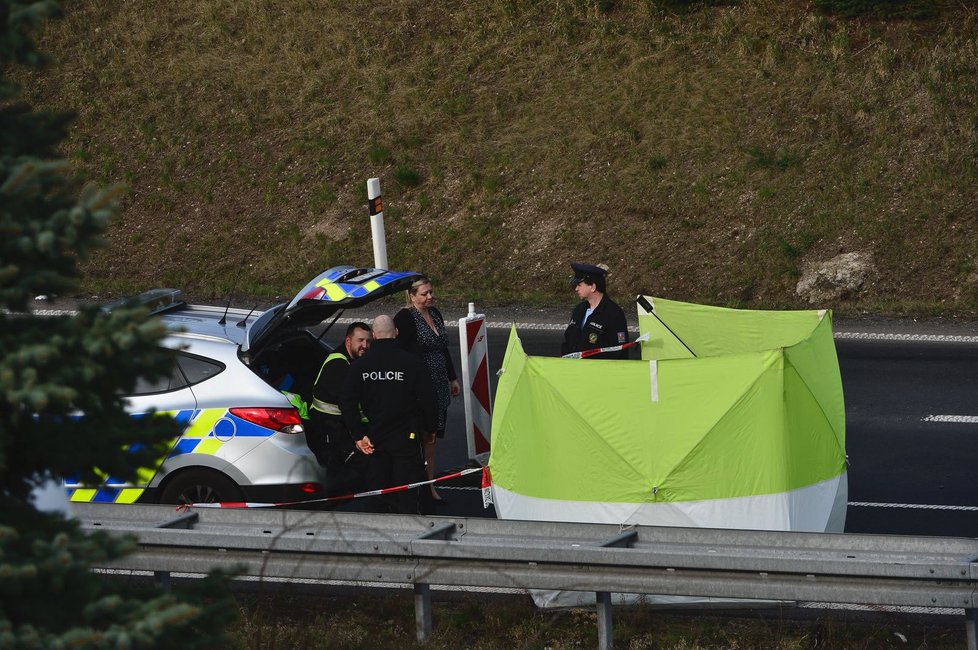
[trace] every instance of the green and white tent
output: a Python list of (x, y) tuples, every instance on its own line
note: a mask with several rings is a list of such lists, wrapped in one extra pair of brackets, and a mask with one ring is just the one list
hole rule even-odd
[(639, 308), (639, 332), (651, 336), (642, 346), (642, 360), (586, 360), (527, 356), (513, 328), (495, 396), (490, 462), (495, 506), (500, 518), (513, 519), (796, 531), (841, 532), (844, 527), (847, 498), (844, 400), (829, 311), (756, 311), (728, 309), (646, 297)]

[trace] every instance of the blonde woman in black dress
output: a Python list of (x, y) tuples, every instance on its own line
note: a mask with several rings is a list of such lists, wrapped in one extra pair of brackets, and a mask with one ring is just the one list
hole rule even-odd
[[(426, 472), (429, 480), (433, 478), (436, 440), (444, 437), (448, 409), (452, 397), (460, 395), (460, 386), (448, 348), (448, 339), (442, 315), (433, 305), (434, 295), (431, 280), (423, 276), (415, 281), (407, 292), (407, 306), (394, 316), (394, 322), (397, 329), (397, 340), (405, 349), (421, 355), (430, 373), (438, 398), (438, 427), (434, 433), (425, 437), (423, 443)], [(432, 484), (431, 489), (432, 498), (437, 501), (443, 501)]]

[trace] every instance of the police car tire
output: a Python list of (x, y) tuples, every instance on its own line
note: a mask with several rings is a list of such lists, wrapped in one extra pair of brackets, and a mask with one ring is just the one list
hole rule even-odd
[(232, 502), (239, 502), (243, 500), (240, 489), (233, 481), (217, 471), (198, 469), (189, 469), (179, 473), (167, 482), (162, 491), (159, 502), (166, 504)]

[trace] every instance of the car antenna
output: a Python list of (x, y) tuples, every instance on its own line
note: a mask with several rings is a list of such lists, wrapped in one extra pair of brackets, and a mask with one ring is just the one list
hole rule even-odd
[(236, 289), (238, 280), (240, 276), (236, 275), (231, 289), (228, 294), (227, 303), (224, 314), (218, 324), (222, 326), (226, 325), (227, 321), (227, 316), (232, 299), (232, 297)]
[(322, 333), (316, 338), (317, 342), (321, 340), (325, 335), (332, 327), (345, 311), (341, 309), (336, 315), (324, 329)]
[(225, 325), (227, 321), (226, 317), (230, 307), (231, 299), (229, 298), (227, 302), (226, 308), (224, 313), (222, 316), (222, 320), (221, 318), (218, 322), (219, 325), (224, 326)]
[(255, 310), (256, 309), (258, 305), (256, 304), (249, 312), (242, 321), (241, 321), (237, 323), (237, 327), (245, 327), (248, 319)]

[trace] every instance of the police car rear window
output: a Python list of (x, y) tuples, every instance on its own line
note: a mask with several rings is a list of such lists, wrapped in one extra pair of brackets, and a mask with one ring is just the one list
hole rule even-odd
[(190, 385), (199, 383), (217, 375), (225, 369), (224, 365), (215, 361), (183, 353), (177, 355), (178, 363)]
[(176, 363), (169, 375), (153, 380), (143, 377), (138, 378), (134, 390), (131, 394), (135, 396), (173, 392), (204, 381), (218, 374), (224, 370), (225, 366), (219, 362), (180, 352), (175, 355)]
[(141, 376), (137, 379), (132, 395), (144, 395), (161, 393), (174, 391), (185, 387), (189, 384), (180, 370), (175, 363), (169, 375), (151, 380), (145, 377)]

